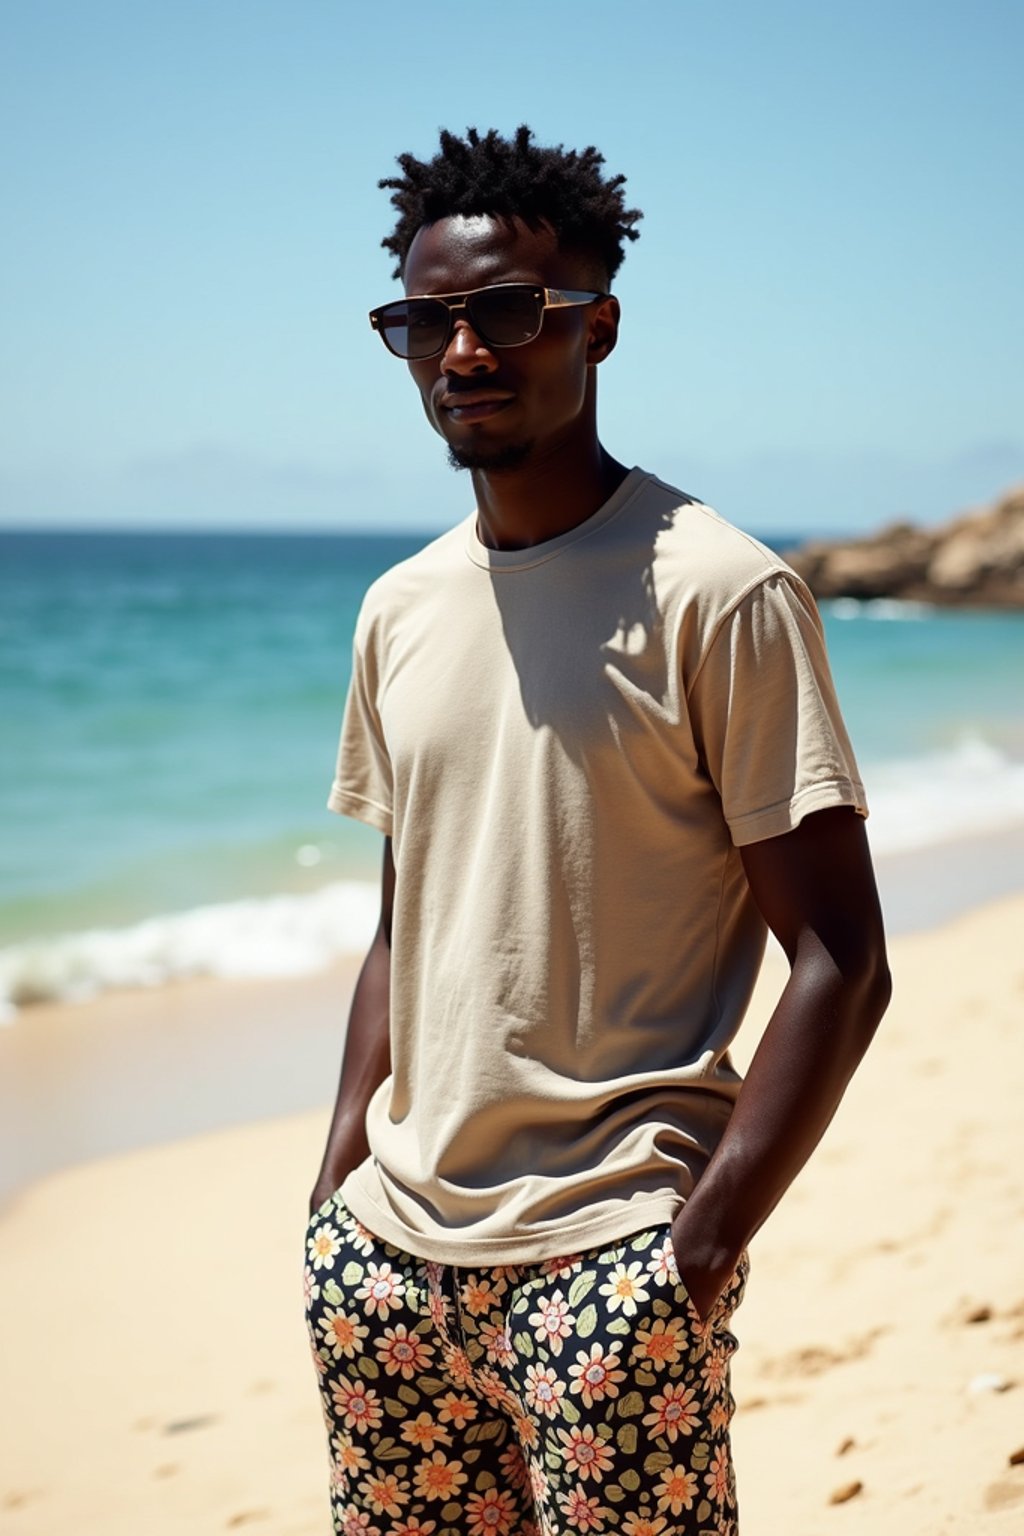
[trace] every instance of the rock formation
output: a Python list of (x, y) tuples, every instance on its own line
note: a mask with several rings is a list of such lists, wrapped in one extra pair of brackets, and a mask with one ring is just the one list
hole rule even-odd
[(817, 597), (892, 598), (946, 605), (1024, 608), (1024, 485), (1013, 489), (988, 508), (970, 512), (931, 529), (904, 522), (893, 523), (875, 533), (856, 540), (812, 541), (786, 553), (786, 560), (803, 576)]

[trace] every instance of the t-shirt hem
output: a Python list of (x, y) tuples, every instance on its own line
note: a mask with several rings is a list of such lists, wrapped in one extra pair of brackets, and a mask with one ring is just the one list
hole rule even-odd
[(665, 1194), (624, 1202), (619, 1209), (598, 1219), (573, 1223), (559, 1222), (555, 1230), (514, 1235), (468, 1236), (456, 1240), (449, 1234), (424, 1233), (410, 1229), (379, 1204), (361, 1182), (359, 1170), (352, 1172), (338, 1191), (355, 1218), (378, 1238), (419, 1259), (464, 1267), (477, 1265), (532, 1264), (593, 1249), (670, 1222), (684, 1201), (681, 1195)]
[(376, 802), (343, 789), (335, 782), (332, 786), (326, 805), (330, 811), (358, 820), (373, 827), (388, 836), (392, 836), (393, 826), (393, 817), (390, 810)]
[(844, 778), (828, 781), (810, 786), (800, 791), (788, 800), (739, 817), (729, 819), (730, 832), (735, 846), (740, 847), (787, 833), (795, 829), (806, 816), (821, 809), (849, 806), (863, 817), (867, 817), (868, 809), (864, 786), (858, 781)]

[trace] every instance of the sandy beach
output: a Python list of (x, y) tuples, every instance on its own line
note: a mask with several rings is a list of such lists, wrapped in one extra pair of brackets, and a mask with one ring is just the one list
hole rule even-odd
[[(8, 1536), (158, 1536), (246, 1529), (272, 1536), (329, 1530), (321, 1420), (301, 1314), (299, 1277), (305, 1196), (317, 1165), (327, 1118), (314, 1086), (336, 1070), (350, 966), (323, 976), (279, 983), (188, 983), (153, 994), (122, 994), (75, 1008), (37, 1009), (0, 1041), (7, 1147), (22, 1146), (0, 1220), (0, 1358), (4, 1363), (0, 1529)], [(1024, 897), (1017, 894), (892, 941), (895, 998), (877, 1039), (818, 1155), (752, 1248), (753, 1276), (738, 1323), (735, 1443), (745, 1536), (819, 1536), (856, 1531), (881, 1536), (1020, 1531), (1024, 1516), (1024, 1424), (1023, 1061), (1018, 1030), (1024, 991)], [(779, 954), (771, 953), (740, 1044), (749, 1057), (785, 971)], [(15, 1188), (31, 1171), (90, 1157)], [(216, 1111), (228, 1129), (192, 1135)], [(125, 1140), (167, 1143), (124, 1151)]]

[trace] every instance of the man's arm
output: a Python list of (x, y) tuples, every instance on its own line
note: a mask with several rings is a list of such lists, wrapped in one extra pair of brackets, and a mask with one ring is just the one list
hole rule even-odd
[(789, 959), (791, 974), (752, 1061), (725, 1134), (697, 1186), (673, 1223), (673, 1239), (682, 1278), (699, 1313), (706, 1318), (729, 1280), (741, 1252), (772, 1211), (823, 1135), (888, 1003), (891, 989), (881, 916), (863, 822), (851, 808), (835, 808), (811, 814), (792, 832), (744, 847), (740, 852), (754, 898)]
[(390, 1071), (390, 988), (391, 932), (395, 885), (395, 875), (391, 838), (385, 840), (381, 887), (381, 904), (379, 925), (362, 967), (352, 999), (338, 1093), (322, 1164), (310, 1200), (311, 1215), (340, 1185), (349, 1172), (365, 1159), (369, 1151), (366, 1133), (366, 1114), (371, 1096)]

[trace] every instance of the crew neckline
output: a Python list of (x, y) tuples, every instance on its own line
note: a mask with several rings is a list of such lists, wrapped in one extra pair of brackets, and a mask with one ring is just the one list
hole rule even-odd
[(473, 512), (467, 522), (466, 553), (472, 562), (483, 569), (508, 571), (529, 569), (556, 557), (569, 547), (603, 527), (621, 512), (650, 478), (649, 474), (638, 466), (633, 466), (616, 491), (587, 519), (562, 534), (523, 549), (515, 550), (495, 550), (482, 543), (477, 532), (477, 508)]

